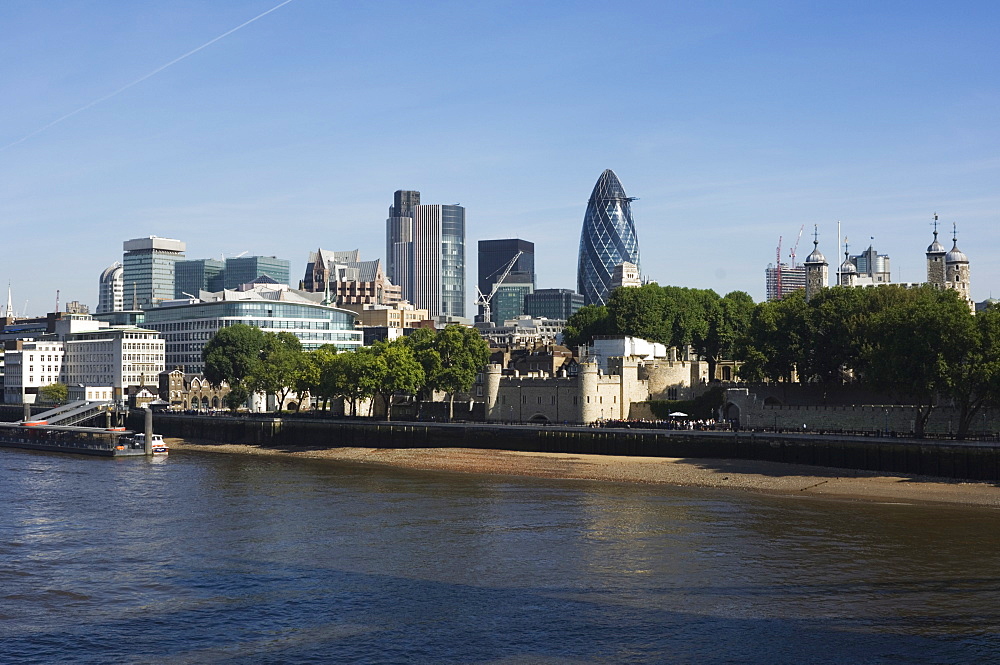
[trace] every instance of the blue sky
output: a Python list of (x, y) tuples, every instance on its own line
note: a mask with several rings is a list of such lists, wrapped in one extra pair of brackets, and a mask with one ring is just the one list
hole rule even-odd
[(804, 223), (799, 258), (808, 254), (813, 224), (819, 224), (820, 248), (832, 264), (839, 263), (837, 220), (856, 253), (871, 244), (892, 258), (894, 281), (922, 281), (933, 213), (940, 214), (948, 247), (952, 222), (958, 223), (960, 247), (970, 256), (974, 299), (1000, 294), (1000, 73), (996, 40), (1000, 9), (997, 3), (605, 2), (346, 2), (295, 0), (153, 76), (32, 136), (38, 129), (129, 84), (278, 4), (279, 0), (134, 2), (5, 0), (0, 6), (0, 221), (4, 232), (0, 280), (12, 282), (15, 309), (38, 315), (72, 299), (96, 306), (98, 274), (121, 255), (122, 240), (154, 234), (186, 240), (190, 259), (249, 252), (289, 258), (297, 280), (312, 249), (361, 249), (364, 259), (384, 256), (384, 220), (394, 189), (418, 189), (427, 203), (460, 203), (467, 207), (467, 284), (474, 289), (476, 240), (518, 236), (535, 242), (538, 287), (575, 288), (577, 246), (587, 198), (601, 171), (613, 168), (632, 197), (644, 274), (661, 283), (764, 295), (763, 274), (781, 235), (787, 250)]

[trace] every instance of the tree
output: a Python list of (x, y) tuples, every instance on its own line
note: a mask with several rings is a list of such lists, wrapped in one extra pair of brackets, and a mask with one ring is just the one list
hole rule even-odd
[(332, 364), (338, 352), (336, 347), (328, 344), (321, 347), (310, 353), (311, 361), (318, 376), (315, 376), (315, 385), (308, 389), (318, 397), (322, 405), (322, 410), (328, 410), (330, 399), (340, 394), (331, 388), (335, 385), (327, 380), (332, 376)]
[(475, 382), (476, 376), (485, 367), (489, 360), (489, 347), (476, 330), (464, 326), (450, 325), (438, 332), (435, 339), (435, 347), (441, 358), (442, 369), (435, 378), (435, 387), (449, 393), (449, 419), (453, 418), (453, 408), (455, 393), (468, 391)]
[(278, 333), (264, 332), (261, 354), (261, 362), (257, 363), (249, 384), (252, 391), (274, 395), (276, 402), (275, 410), (281, 410), (288, 395), (295, 387), (298, 375), (302, 367), (301, 357), (302, 353), (301, 342), (294, 334), (283, 331)]
[(707, 359), (709, 379), (715, 381), (718, 363), (725, 357), (734, 357), (738, 342), (746, 333), (749, 327), (755, 304), (751, 296), (741, 291), (733, 291), (715, 302), (708, 313), (706, 333), (698, 340), (697, 351)]
[(737, 358), (743, 362), (739, 374), (746, 381), (791, 381), (808, 342), (808, 306), (804, 299), (804, 295), (800, 289), (781, 300), (759, 303), (754, 309), (746, 334), (737, 345)]
[(917, 410), (915, 435), (922, 438), (937, 396), (948, 393), (955, 385), (956, 377), (953, 373), (966, 361), (970, 350), (974, 347), (975, 326), (967, 306), (954, 291), (923, 286), (910, 291), (902, 301), (880, 311), (872, 319), (860, 360), (864, 380), (879, 389), (886, 390), (911, 399)]
[(319, 396), (321, 373), (320, 356), (318, 355), (320, 348), (310, 352), (301, 352), (298, 357), (298, 366), (295, 373), (293, 388), (297, 397), (296, 408), (297, 412), (301, 410), (302, 402), (306, 395), (314, 395)]
[(612, 293), (606, 308), (614, 334), (627, 335), (659, 343), (670, 344), (674, 314), (669, 308), (668, 300), (664, 289), (655, 284), (647, 284), (640, 287), (617, 288)]
[(568, 320), (563, 332), (563, 344), (570, 348), (585, 345), (596, 335), (602, 335), (615, 334), (614, 323), (609, 314), (608, 309), (604, 306), (586, 305), (572, 315)]
[(227, 382), (231, 390), (225, 399), (234, 411), (247, 400), (251, 391), (250, 383), (259, 371), (264, 345), (264, 333), (258, 328), (243, 324), (235, 324), (219, 330), (203, 349), (203, 359), (205, 363), (205, 376), (216, 388)]
[(68, 386), (62, 383), (54, 383), (38, 388), (38, 395), (43, 402), (53, 403), (62, 403), (68, 401)]
[(973, 318), (973, 330), (969, 339), (970, 345), (963, 360), (951, 366), (948, 373), (946, 392), (952, 399), (959, 412), (956, 439), (963, 440), (967, 438), (974, 418), (985, 408), (1000, 405), (1000, 309), (991, 307), (976, 314)]
[(424, 381), (417, 392), (418, 403), (417, 408), (419, 417), (422, 402), (434, 388), (437, 384), (439, 375), (442, 369), (441, 355), (436, 347), (436, 331), (428, 328), (421, 328), (415, 330), (410, 334), (402, 338), (403, 343), (409, 346), (415, 358), (424, 371)]
[(386, 412), (386, 419), (391, 421), (392, 399), (395, 394), (415, 395), (425, 383), (425, 374), (423, 368), (417, 360), (410, 346), (400, 340), (395, 340), (391, 342), (379, 341), (374, 343), (371, 348), (374, 355), (378, 357), (381, 365), (385, 370), (378, 373), (375, 391), (381, 396)]

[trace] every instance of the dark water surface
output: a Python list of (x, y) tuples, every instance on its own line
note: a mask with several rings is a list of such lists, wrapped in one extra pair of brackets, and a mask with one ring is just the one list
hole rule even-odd
[(1000, 512), (995, 510), (803, 500), (714, 490), (490, 477), (377, 469), (328, 462), (183, 453), (164, 459), (89, 459), (0, 449), (0, 662), (7, 663), (885, 663), (1000, 663)]

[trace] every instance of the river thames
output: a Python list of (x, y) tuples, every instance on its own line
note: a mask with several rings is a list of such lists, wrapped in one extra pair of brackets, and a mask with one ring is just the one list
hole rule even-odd
[(994, 509), (820, 500), (696, 488), (501, 477), (414, 471), (322, 461), (183, 452), (156, 459), (92, 459), (0, 449), (0, 661), (7, 663), (656, 663), (979, 663), (1000, 661), (1000, 512)]

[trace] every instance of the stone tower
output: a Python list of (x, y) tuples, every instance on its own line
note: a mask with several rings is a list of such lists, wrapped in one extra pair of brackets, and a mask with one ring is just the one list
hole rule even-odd
[(965, 254), (957, 247), (957, 228), (953, 233), (953, 247), (945, 256), (945, 287), (956, 290), (963, 299), (972, 306), (970, 283), (970, 272), (969, 261)]
[(845, 241), (844, 248), (844, 260), (840, 267), (839, 274), (839, 286), (854, 287), (857, 282), (858, 272), (857, 268), (850, 259), (848, 244)]
[(945, 288), (946, 279), (945, 270), (945, 259), (946, 251), (944, 247), (938, 240), (938, 230), (937, 232), (938, 217), (936, 213), (934, 216), (934, 239), (930, 246), (928, 246), (926, 254), (927, 278), (927, 283), (937, 288)]
[(814, 249), (806, 259), (804, 263), (806, 276), (805, 294), (805, 298), (807, 302), (821, 290), (828, 285), (828, 278), (829, 266), (824, 256), (818, 249), (818, 229), (814, 229)]

